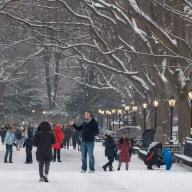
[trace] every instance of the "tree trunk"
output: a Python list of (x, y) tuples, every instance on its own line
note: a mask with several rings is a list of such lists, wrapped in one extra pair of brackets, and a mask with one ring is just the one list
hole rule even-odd
[(4, 123), (4, 99), (3, 94), (4, 96), (5, 87), (4, 82), (3, 84), (0, 80), (0, 125), (3, 125)]

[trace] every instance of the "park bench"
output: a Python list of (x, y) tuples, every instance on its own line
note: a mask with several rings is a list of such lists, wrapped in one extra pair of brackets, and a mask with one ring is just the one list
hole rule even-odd
[(174, 153), (174, 158), (176, 163), (178, 163), (182, 166), (184, 164), (188, 166), (192, 167), (192, 138), (188, 138), (188, 136), (185, 140), (184, 149), (183, 148), (183, 153), (179, 154), (178, 153)]
[(175, 162), (178, 163), (182, 166), (184, 164), (188, 166), (192, 167), (192, 158), (185, 155), (179, 154), (174, 154)]

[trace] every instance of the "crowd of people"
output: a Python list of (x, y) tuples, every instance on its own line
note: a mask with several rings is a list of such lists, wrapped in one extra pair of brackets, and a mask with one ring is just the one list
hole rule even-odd
[[(1, 141), (6, 146), (6, 150), (4, 158), (4, 163), (13, 163), (12, 155), (13, 151), (13, 147), (14, 145), (19, 152), (21, 147), (25, 147), (26, 151), (26, 159), (25, 163), (29, 164), (33, 163), (32, 150), (33, 146), (37, 147), (36, 155), (36, 159), (39, 164), (39, 170), (40, 182), (49, 182), (48, 177), (50, 165), (50, 162), (62, 162), (61, 157), (61, 148), (68, 149), (71, 141), (73, 149), (78, 149), (81, 153), (82, 166), (81, 167), (81, 173), (86, 173), (87, 169), (88, 169), (87, 156), (89, 157), (89, 173), (94, 173), (95, 169), (94, 147), (95, 145), (95, 136), (97, 136), (99, 132), (98, 124), (94, 117), (92, 111), (87, 111), (84, 115), (84, 119), (83, 123), (79, 126), (72, 120), (69, 121), (69, 124), (61, 125), (60, 124), (52, 125), (47, 121), (41, 121), (37, 127), (31, 125), (25, 122), (20, 125), (8, 125), (0, 129)], [(129, 168), (129, 163), (131, 159), (133, 144), (133, 139), (128, 139), (127, 135), (123, 132), (118, 142), (115, 142), (113, 138), (113, 132), (107, 129), (103, 134), (105, 150), (105, 155), (108, 159), (108, 162), (102, 166), (103, 170), (106, 171), (108, 167), (110, 172), (114, 170), (113, 164), (114, 160), (118, 160), (118, 165), (117, 170), (120, 171), (123, 162), (125, 164), (125, 168), (128, 172)], [(148, 169), (152, 169), (152, 162), (156, 162), (157, 158), (151, 158), (155, 154), (159, 155), (158, 152), (158, 146), (156, 150), (151, 150), (148, 156), (146, 156), (145, 163)], [(166, 165), (166, 170), (170, 170), (172, 161), (171, 153), (167, 149), (163, 149), (163, 153), (161, 155)], [(150, 158), (154, 161), (148, 161)], [(160, 164), (157, 165), (160, 167)]]

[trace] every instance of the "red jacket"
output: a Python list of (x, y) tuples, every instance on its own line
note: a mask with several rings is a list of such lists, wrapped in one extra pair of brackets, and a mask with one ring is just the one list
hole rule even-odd
[(129, 146), (129, 142), (127, 140), (123, 140), (123, 144), (122, 144), (119, 142), (118, 141), (117, 148), (119, 150), (121, 150), (120, 155), (119, 163), (120, 162), (130, 162), (130, 156), (129, 151), (130, 147)]
[(64, 137), (64, 135), (62, 131), (61, 132), (61, 127), (58, 123), (55, 127), (54, 133), (53, 131), (56, 141), (56, 143), (52, 145), (52, 148), (56, 149), (60, 149), (61, 148), (61, 144)]

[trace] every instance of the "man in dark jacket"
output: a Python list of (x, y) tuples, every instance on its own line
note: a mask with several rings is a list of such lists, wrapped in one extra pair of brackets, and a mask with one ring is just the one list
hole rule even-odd
[(33, 129), (30, 124), (27, 128), (26, 132), (27, 134), (26, 133), (27, 138), (25, 138), (26, 154), (26, 162), (24, 163), (28, 164), (31, 164), (33, 162), (32, 157), (33, 140)]
[[(50, 162), (50, 160), (51, 162), (53, 157), (52, 154), (52, 144), (56, 144), (56, 140), (53, 133), (51, 131), (51, 125), (46, 121), (42, 121), (39, 125), (37, 129), (38, 130), (34, 136), (33, 145), (38, 148), (37, 149), (36, 156), (37, 154), (37, 161), (39, 161), (39, 168), (40, 182), (49, 182), (47, 176), (49, 172)], [(43, 174), (44, 167), (45, 165), (45, 174)]]
[(98, 125), (97, 121), (93, 118), (93, 115), (91, 111), (87, 111), (84, 115), (84, 119), (85, 119), (81, 126), (77, 126), (71, 119), (70, 123), (77, 131), (81, 131), (82, 129), (82, 140), (81, 144), (82, 162), (82, 173), (85, 173), (87, 169), (87, 153), (89, 156), (89, 165), (90, 171), (88, 172), (92, 173), (95, 171), (94, 164), (95, 166), (94, 154), (93, 156), (94, 146), (94, 138), (97, 134), (98, 136)]

